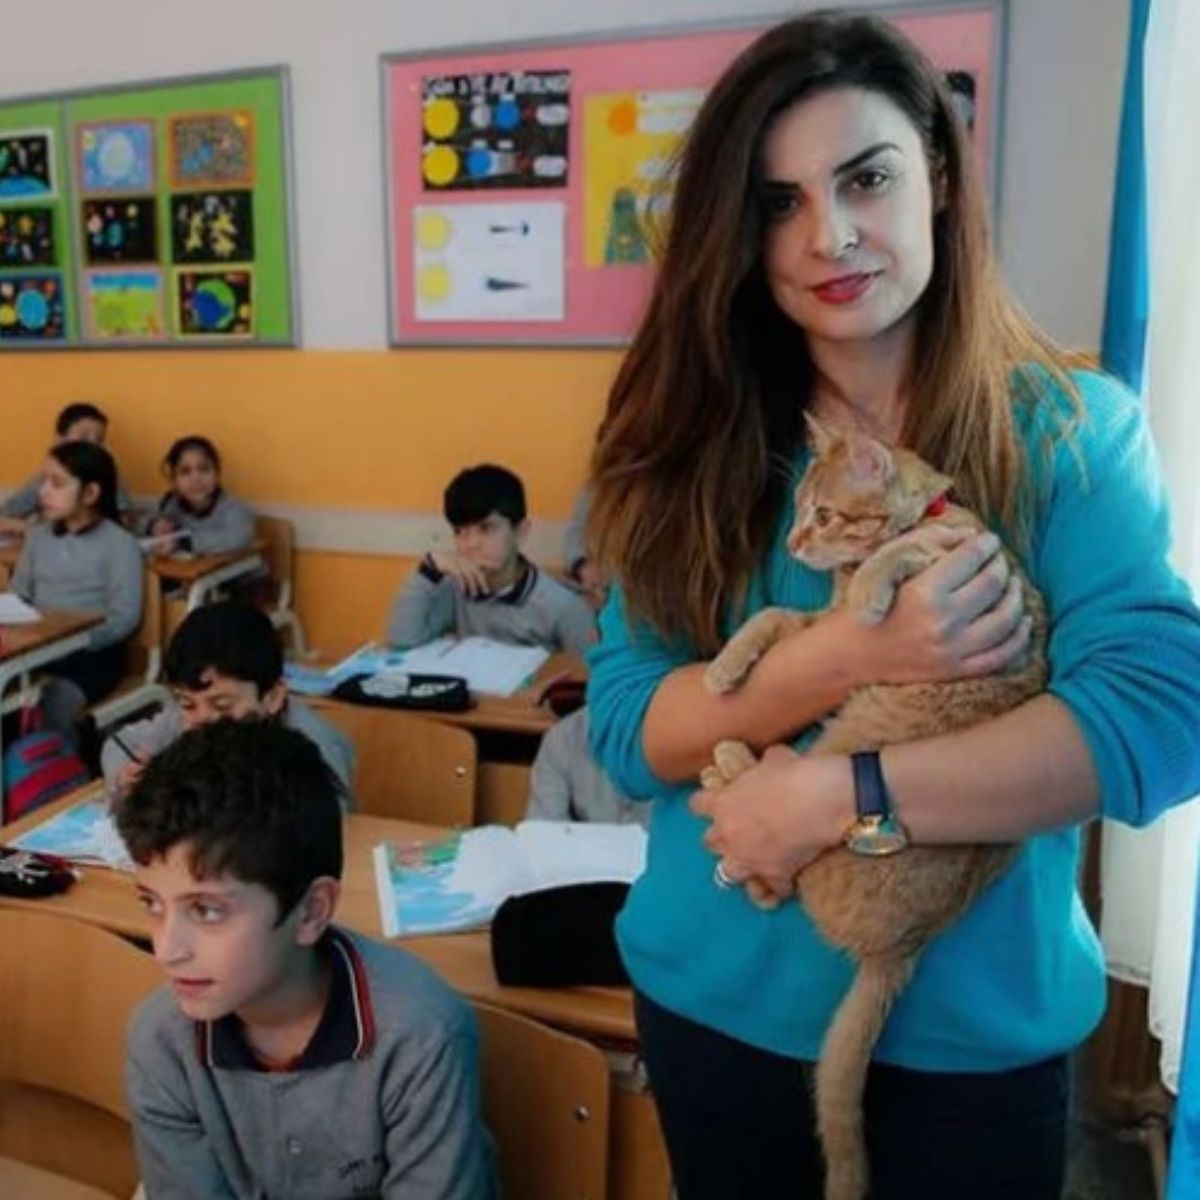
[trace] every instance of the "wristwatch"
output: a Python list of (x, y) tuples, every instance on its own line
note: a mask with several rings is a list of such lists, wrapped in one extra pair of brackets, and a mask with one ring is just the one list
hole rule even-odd
[(897, 853), (909, 846), (908, 834), (892, 812), (891, 800), (882, 774), (879, 751), (868, 751), (851, 754), (854, 785), (856, 817), (844, 835), (844, 844), (852, 852), (866, 856), (881, 857)]

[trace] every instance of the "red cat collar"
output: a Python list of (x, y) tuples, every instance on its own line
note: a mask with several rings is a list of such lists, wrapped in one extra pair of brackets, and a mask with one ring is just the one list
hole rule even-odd
[(935, 518), (944, 515), (949, 507), (949, 503), (947, 495), (943, 493), (931, 501), (924, 513), (924, 517), (929, 518)]

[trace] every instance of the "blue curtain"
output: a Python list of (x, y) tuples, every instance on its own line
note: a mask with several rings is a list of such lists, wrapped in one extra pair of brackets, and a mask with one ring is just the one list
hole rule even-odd
[(1148, 268), (1143, 91), (1143, 53), (1146, 27), (1152, 0), (1131, 0), (1130, 30), (1121, 121), (1102, 347), (1102, 366), (1128, 384), (1135, 392), (1140, 392), (1143, 374), (1148, 308)]

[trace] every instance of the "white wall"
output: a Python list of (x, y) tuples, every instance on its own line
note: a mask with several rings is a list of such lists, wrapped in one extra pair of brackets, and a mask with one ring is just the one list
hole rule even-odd
[[(0, 30), (0, 97), (281, 62), (292, 67), (302, 329), (303, 344), (319, 348), (379, 347), (385, 343), (385, 276), (377, 56), (383, 52), (759, 15), (775, 6), (763, 0), (504, 0), (206, 0), (194, 6), (175, 0), (6, 0)], [(1002, 257), (1012, 285), (1027, 308), (1066, 343), (1089, 349), (1099, 344), (1115, 145), (1127, 20), (1127, 0), (1009, 0), (1008, 77), (1003, 146)]]

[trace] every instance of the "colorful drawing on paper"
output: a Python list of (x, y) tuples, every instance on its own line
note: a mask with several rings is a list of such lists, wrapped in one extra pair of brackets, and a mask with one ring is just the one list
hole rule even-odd
[(170, 165), (171, 186), (177, 188), (221, 187), (252, 184), (255, 178), (254, 159), (254, 116), (248, 109), (231, 112), (198, 114), (172, 118), (169, 129)]
[(566, 187), (568, 180), (568, 150), (571, 78), (569, 70), (548, 71), (513, 71), (427, 77), (422, 80), (422, 143), (421, 174), (425, 189), (438, 191)]
[(53, 196), (55, 192), (53, 132), (49, 130), (6, 132), (0, 135), (0, 201), (19, 199), (39, 199)]
[(40, 274), (0, 274), (0, 340), (55, 341), (65, 339), (65, 301), (61, 275), (55, 272)]
[(563, 320), (565, 304), (565, 204), (558, 202), (539, 203), (465, 204), (414, 207), (414, 305), (418, 318), (425, 321), (484, 321), (511, 322)]
[(0, 268), (9, 267), (52, 266), (57, 262), (53, 219), (54, 211), (51, 207), (0, 207)]
[(250, 337), (254, 328), (253, 293), (253, 272), (243, 268), (211, 271), (178, 271), (175, 275), (175, 307), (177, 330), (181, 336), (225, 337)]
[(171, 197), (171, 223), (172, 257), (175, 262), (194, 263), (223, 263), (248, 261), (254, 258), (253, 218), (252, 211), (253, 192), (249, 190), (222, 191), (176, 194)]
[(157, 206), (155, 196), (83, 200), (81, 212), (84, 258), (91, 264), (155, 262), (158, 258), (157, 233)]
[(153, 190), (155, 186), (154, 126), (152, 120), (83, 124), (77, 129), (80, 190), (85, 193), (139, 192)]
[(166, 334), (163, 312), (163, 278), (160, 270), (93, 270), (84, 274), (84, 309), (88, 335), (100, 339), (137, 339), (160, 338)]
[(584, 105), (585, 215), (585, 257), (588, 268), (650, 263), (656, 225), (660, 223), (669, 203), (673, 156), (705, 96), (702, 89), (589, 95)]

